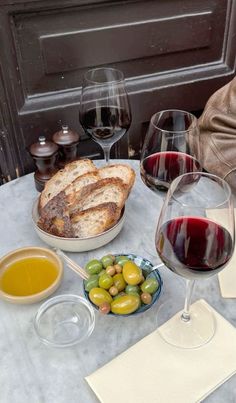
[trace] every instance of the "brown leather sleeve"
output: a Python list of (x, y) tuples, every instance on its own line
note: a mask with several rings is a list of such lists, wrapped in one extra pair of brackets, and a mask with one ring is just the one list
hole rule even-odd
[(236, 76), (234, 79), (214, 93), (209, 99), (199, 120), (200, 134), (200, 156), (199, 158), (204, 168), (209, 172), (217, 175), (225, 179), (231, 186), (236, 191)]

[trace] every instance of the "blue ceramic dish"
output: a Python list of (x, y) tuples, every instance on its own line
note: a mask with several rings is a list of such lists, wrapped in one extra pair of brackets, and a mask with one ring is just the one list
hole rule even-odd
[[(157, 290), (152, 296), (152, 302), (149, 304), (142, 304), (139, 309), (134, 312), (130, 314), (119, 315), (111, 312), (107, 315), (120, 316), (118, 317), (133, 316), (139, 314), (146, 311), (151, 308), (158, 299), (159, 299), (163, 284), (163, 282), (159, 272), (157, 269), (153, 270), (153, 266), (151, 262), (147, 259), (137, 255), (133, 254), (126, 254), (120, 253), (122, 254), (116, 254), (113, 256), (125, 256), (132, 261), (138, 266), (142, 269), (144, 277), (146, 278), (153, 277), (158, 281), (159, 285), (158, 289)], [(85, 291), (84, 284), (83, 285), (84, 294), (87, 299), (96, 310), (98, 310), (98, 307), (90, 301), (89, 297), (89, 293)]]

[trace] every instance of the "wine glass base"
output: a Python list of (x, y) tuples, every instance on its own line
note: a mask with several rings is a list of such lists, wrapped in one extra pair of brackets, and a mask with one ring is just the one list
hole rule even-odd
[(188, 321), (183, 320), (181, 316), (183, 311), (183, 306), (179, 309), (181, 307), (176, 307), (175, 301), (171, 302), (168, 301), (160, 306), (157, 316), (158, 328), (158, 332), (164, 341), (176, 347), (187, 349), (199, 348), (209, 342), (214, 336), (216, 328), (216, 320), (212, 311), (206, 306), (199, 301), (190, 307), (190, 320)]

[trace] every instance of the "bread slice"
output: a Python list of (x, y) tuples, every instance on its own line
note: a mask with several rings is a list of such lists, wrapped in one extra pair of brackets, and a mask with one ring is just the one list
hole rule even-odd
[(108, 203), (104, 203), (94, 207), (92, 207), (84, 211), (78, 212), (72, 217), (71, 221), (75, 237), (81, 238), (85, 238), (93, 236), (100, 234), (105, 231), (112, 227), (118, 220), (120, 216), (121, 211), (115, 203), (109, 202)]
[(96, 167), (92, 161), (88, 159), (83, 159), (81, 160), (74, 161), (66, 165), (64, 169), (58, 171), (46, 184), (44, 189), (41, 194), (39, 204), (39, 211), (54, 197), (67, 187), (72, 182), (78, 177), (88, 172), (97, 171)]
[(64, 192), (62, 191), (47, 203), (41, 210), (40, 217), (37, 224), (40, 228), (49, 233), (58, 236), (72, 238), (70, 237), (74, 237), (73, 229), (70, 218), (69, 210)]
[(97, 171), (93, 171), (80, 176), (76, 179), (69, 185), (64, 189), (67, 201), (69, 206), (74, 203), (76, 199), (78, 199), (81, 192), (84, 187), (96, 182), (101, 179), (99, 173), (98, 169)]
[(105, 178), (107, 179), (102, 179), (93, 184), (84, 187), (81, 191), (79, 197), (70, 207), (71, 213), (75, 211), (82, 211), (99, 205), (105, 203), (111, 202), (116, 203), (119, 209), (122, 209), (125, 203), (127, 196), (128, 192), (128, 188), (121, 179), (117, 178)]
[(102, 178), (106, 178), (117, 177), (121, 179), (128, 186), (129, 192), (134, 184), (135, 178), (135, 171), (127, 164), (114, 164), (112, 165), (108, 165), (103, 167), (99, 169), (99, 173), (101, 177)]

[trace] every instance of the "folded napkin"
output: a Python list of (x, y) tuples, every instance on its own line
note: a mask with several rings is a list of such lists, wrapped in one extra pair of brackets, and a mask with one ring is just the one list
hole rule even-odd
[[(236, 343), (232, 341), (236, 339), (236, 329), (213, 309), (217, 322), (216, 333), (212, 340), (201, 348), (193, 349), (180, 349), (166, 343), (156, 331), (147, 336), (107, 364), (86, 378), (88, 383), (102, 403), (119, 403), (123, 401), (127, 403), (145, 403), (149, 402), (168, 403), (172, 402), (179, 403), (195, 403), (201, 401), (236, 372)], [(209, 307), (205, 301), (199, 300), (194, 304), (204, 304)], [(114, 381), (119, 386), (120, 392), (114, 387)]]
[[(226, 267), (218, 274), (218, 276), (220, 287), (220, 291), (223, 298), (236, 298), (236, 247), (233, 255), (230, 261)], [(226, 211), (222, 209), (221, 211), (214, 209), (216, 210), (208, 210), (207, 212), (207, 216), (212, 219), (217, 221), (222, 224), (224, 223), (224, 215), (226, 215)], [(236, 216), (236, 208), (235, 210), (235, 218)], [(220, 216), (220, 221), (219, 218), (219, 214)], [(226, 219), (225, 217), (225, 221), (226, 223)]]

